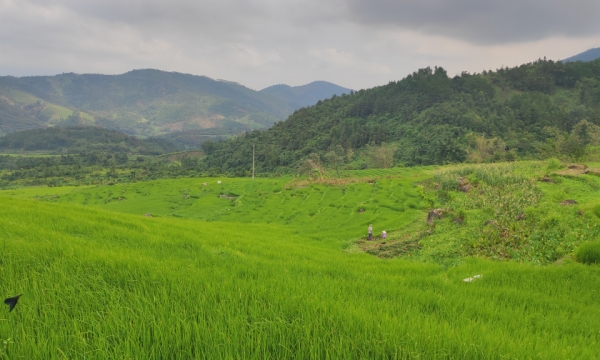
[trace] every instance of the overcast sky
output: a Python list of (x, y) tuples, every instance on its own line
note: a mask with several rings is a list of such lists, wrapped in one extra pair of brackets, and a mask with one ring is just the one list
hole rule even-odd
[(473, 72), (517, 65), (544, 57), (559, 60), (600, 45), (600, 0), (594, 0), (232, 0), (0, 0), (0, 75), (52, 75), (65, 72), (119, 74), (133, 69), (150, 68), (188, 73), (235, 81), (257, 90), (275, 84), (301, 85), (317, 80), (324, 80), (354, 89), (368, 88), (400, 79), (419, 68), (438, 65), (444, 67), (452, 75), (465, 71)]

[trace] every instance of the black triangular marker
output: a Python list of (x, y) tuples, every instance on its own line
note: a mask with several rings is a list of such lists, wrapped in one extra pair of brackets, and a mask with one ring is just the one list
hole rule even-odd
[(4, 300), (4, 303), (10, 307), (9, 312), (10, 312), (13, 310), (22, 294), (12, 297), (8, 298)]

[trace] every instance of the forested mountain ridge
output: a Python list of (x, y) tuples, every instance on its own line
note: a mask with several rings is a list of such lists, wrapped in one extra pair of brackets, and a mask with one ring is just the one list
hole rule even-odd
[[(0, 112), (0, 118), (5, 118), (0, 124), (0, 131), (6, 133), (24, 128), (18, 120), (28, 119), (32, 125), (96, 125), (121, 131), (133, 135), (151, 136), (178, 131), (214, 128), (227, 128), (233, 133), (246, 129), (266, 128), (290, 114), (295, 109), (279, 99), (255, 91), (235, 83), (214, 80), (207, 77), (147, 69), (131, 71), (122, 75), (76, 74), (71, 73), (53, 76), (15, 77), (0, 77)], [(63, 108), (62, 113), (57, 116), (56, 111), (49, 111), (49, 107)], [(14, 114), (6, 120), (5, 109), (11, 109)], [(79, 111), (74, 117), (72, 111)]]
[(351, 89), (345, 88), (329, 82), (323, 81), (315, 81), (305, 85), (292, 87), (288, 85), (282, 84), (271, 86), (259, 91), (262, 93), (272, 95), (272, 96), (284, 99), (294, 106), (295, 109), (298, 109), (316, 104), (319, 100), (323, 100), (331, 97), (335, 95), (339, 96), (343, 94), (347, 94), (351, 92)]
[(587, 144), (596, 142), (600, 123), (600, 61), (567, 63), (540, 60), (521, 66), (474, 74), (466, 73), (450, 78), (444, 69), (438, 67), (422, 69), (399, 81), (371, 89), (331, 98), (311, 107), (298, 110), (286, 120), (265, 131), (256, 131), (219, 143), (208, 142), (203, 146), (206, 152), (205, 167), (240, 173), (251, 169), (252, 144), (256, 144), (256, 162), (258, 171), (295, 172), (302, 163), (310, 157), (317, 162), (338, 166), (340, 162), (348, 164), (356, 160), (360, 151), (387, 143), (394, 151), (394, 163), (407, 165), (451, 163), (455, 162), (509, 160), (518, 157), (536, 157), (562, 153), (577, 156)]
[(147, 69), (131, 71), (121, 75), (79, 74), (70, 73), (53, 76), (13, 77), (0, 77), (0, 135), (22, 130), (58, 125), (65, 126), (94, 125), (116, 130), (132, 135), (151, 136), (182, 132), (198, 134), (200, 141), (202, 136), (209, 137), (216, 133), (230, 135), (253, 129), (265, 129), (288, 116), (295, 110), (315, 103), (345, 89), (329, 83), (324, 86), (318, 82), (302, 87), (291, 88), (295, 93), (293, 99), (252, 90), (237, 83), (187, 74)]

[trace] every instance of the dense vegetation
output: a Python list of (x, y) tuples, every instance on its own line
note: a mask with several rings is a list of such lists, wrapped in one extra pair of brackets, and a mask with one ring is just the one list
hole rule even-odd
[(201, 157), (201, 153), (195, 152), (187, 152), (170, 154), (163, 156), (131, 156), (125, 153), (118, 153), (91, 151), (84, 151), (77, 154), (64, 154), (52, 156), (28, 156), (0, 155), (0, 189), (24, 186), (63, 186), (68, 185), (72, 186), (100, 184), (113, 184), (119, 182), (131, 182), (169, 178), (203, 176), (216, 176), (218, 173), (206, 172), (202, 173), (195, 170)]
[[(24, 294), (14, 312), (0, 314), (0, 358), (169, 358), (175, 353), (181, 358), (433, 358), (490, 359), (515, 358), (594, 359), (600, 351), (599, 267), (573, 262), (572, 250), (597, 238), (600, 220), (600, 182), (595, 169), (577, 173), (554, 160), (546, 162), (348, 171), (315, 180), (289, 177), (269, 179), (191, 178), (94, 186), (21, 188), (1, 192), (0, 223), (2, 257), (0, 291), (8, 295)], [(368, 224), (389, 232), (388, 240), (364, 241)], [(433, 207), (443, 208), (444, 216), (427, 225), (427, 211)], [(572, 199), (565, 207), (559, 203)]]
[(19, 106), (15, 106), (16, 103), (7, 97), (0, 95), (0, 136), (6, 133), (46, 126), (44, 121), (28, 114), (31, 110), (35, 109), (35, 106), (25, 105), (21, 107)]
[(78, 127), (54, 127), (21, 131), (0, 137), (0, 152), (42, 152), (48, 154), (72, 154), (84, 151), (89, 152), (98, 151), (116, 153), (129, 153), (136, 154), (157, 155), (178, 150), (176, 145), (166, 140), (154, 139), (144, 140), (115, 131), (97, 127), (82, 126)]
[(568, 169), (554, 159), (547, 162), (524, 162), (459, 166), (439, 171), (430, 179), (421, 183), (423, 197), (428, 203), (428, 209), (437, 208), (442, 218), (431, 222), (427, 233), (418, 237), (405, 236), (378, 247), (368, 247), (368, 251), (379, 256), (406, 256), (406, 245), (414, 244), (419, 259), (453, 265), (470, 256), (482, 257), (504, 261), (509, 260), (542, 264), (552, 263), (571, 255), (578, 246), (586, 241), (600, 238), (600, 230), (598, 226), (600, 203), (600, 169)]
[(150, 136), (180, 131), (226, 128), (230, 134), (249, 129), (267, 128), (277, 121), (283, 119), (293, 111), (294, 107), (284, 100), (252, 90), (235, 83), (214, 80), (206, 77), (152, 70), (135, 70), (122, 75), (76, 74), (64, 74), (53, 76), (17, 77), (0, 77), (0, 134), (57, 124), (64, 126), (83, 125), (96, 125), (134, 135)]
[(361, 167), (360, 151), (370, 146), (387, 146), (394, 154), (392, 164), (418, 165), (454, 163), (467, 161), (484, 162), (555, 156), (577, 159), (583, 158), (590, 146), (600, 146), (600, 59), (590, 62), (565, 63), (543, 60), (513, 68), (507, 68), (476, 74), (464, 73), (451, 79), (443, 68), (422, 69), (399, 81), (380, 87), (331, 98), (311, 107), (298, 110), (287, 120), (266, 131), (255, 131), (221, 143), (208, 142), (203, 145), (207, 154), (206, 166), (239, 173), (251, 169), (252, 145), (256, 145), (258, 171), (295, 172), (302, 163), (311, 157), (331, 166), (340, 162)]
[(231, 136), (231, 129), (219, 128), (213, 128), (215, 129), (194, 130), (175, 132), (148, 138), (149, 139), (165, 140), (175, 145), (179, 148), (186, 150), (196, 150), (201, 149), (202, 144), (207, 141), (221, 141), (226, 139)]

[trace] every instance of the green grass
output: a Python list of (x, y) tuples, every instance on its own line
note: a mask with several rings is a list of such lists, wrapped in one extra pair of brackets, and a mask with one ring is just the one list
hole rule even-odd
[[(556, 184), (537, 181), (548, 171), (546, 162), (431, 168), (344, 171), (342, 179), (328, 179), (311, 183), (287, 178), (260, 179), (192, 178), (100, 186), (19, 188), (0, 192), (0, 293), (6, 296), (24, 294), (13, 313), (0, 311), (0, 359), (27, 358), (226, 358), (508, 359), (597, 359), (600, 352), (600, 266), (579, 264), (564, 256), (579, 248), (577, 255), (597, 238), (600, 219), (594, 212), (600, 205), (597, 176), (564, 177), (550, 174)], [(369, 223), (374, 223), (375, 231), (388, 230), (388, 243), (363, 241)], [(449, 214), (430, 227), (424, 221), (430, 205), (447, 209)], [(456, 189), (458, 176), (468, 178), (474, 189), (465, 194)], [(486, 220), (495, 219), (503, 231), (487, 232)], [(558, 206), (564, 199), (576, 199), (576, 206)], [(469, 284), (462, 280), (479, 273), (483, 277)], [(453, 222), (455, 216), (464, 219), (463, 226)], [(513, 219), (524, 212), (526, 220)]]
[[(236, 223), (253, 223), (286, 225), (298, 234), (338, 246), (340, 240), (346, 241), (365, 236), (368, 225), (372, 222), (378, 231), (398, 229), (422, 216), (422, 210), (426, 205), (415, 190), (414, 180), (425, 176), (421, 170), (411, 172), (405, 171), (405, 176), (390, 178), (381, 178), (375, 181), (350, 183), (340, 186), (318, 184), (296, 187), (290, 178), (264, 179), (253, 181), (248, 178), (223, 178), (221, 185), (216, 178), (200, 178), (165, 180), (109, 186), (57, 188), (45, 193), (50, 188), (24, 188), (4, 192), (9, 195), (35, 198), (55, 202), (77, 203), (96, 206), (109, 210), (141, 215), (148, 213), (162, 217), (167, 216), (212, 221), (224, 221)], [(234, 194), (235, 198), (223, 198), (221, 194)]]
[[(444, 210), (444, 218), (438, 221), (425, 232), (420, 233), (418, 238), (419, 252), (409, 247), (400, 255), (427, 261), (433, 261), (451, 266), (461, 262), (467, 256), (477, 256), (500, 260), (526, 261), (541, 264), (552, 263), (572, 253), (579, 245), (600, 236), (598, 219), (593, 210), (600, 201), (600, 178), (590, 175), (568, 176), (550, 175), (554, 183), (540, 181), (548, 172), (546, 164), (541, 162), (523, 162), (514, 164), (469, 165), (440, 169), (430, 180), (424, 181), (425, 195), (433, 206)], [(392, 243), (370, 251), (382, 256), (397, 248), (402, 248), (401, 244)], [(467, 193), (459, 191), (459, 178), (464, 183), (468, 181), (470, 188)], [(574, 200), (578, 203), (570, 207), (559, 205), (563, 200)], [(415, 241), (413, 237), (405, 241)]]
[(582, 244), (577, 250), (575, 254), (576, 259), (580, 262), (586, 264), (600, 264), (600, 241), (596, 240), (598, 241), (594, 241)]
[[(508, 264), (473, 259), (447, 271), (436, 265), (396, 260), (382, 260), (363, 253), (345, 253), (297, 235), (282, 225), (222, 223), (170, 218), (147, 218), (137, 215), (119, 214), (72, 204), (54, 204), (4, 197), (0, 209), (2, 294), (24, 294), (13, 313), (0, 312), (0, 336), (6, 343), (0, 352), (4, 358), (309, 358), (459, 358), (464, 359), (551, 358), (594, 359), (599, 352), (600, 306), (600, 268), (576, 264), (548, 267), (512, 263)], [(478, 281), (466, 284), (461, 279), (478, 273), (484, 276)]]

